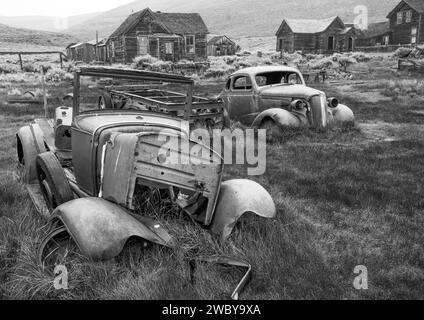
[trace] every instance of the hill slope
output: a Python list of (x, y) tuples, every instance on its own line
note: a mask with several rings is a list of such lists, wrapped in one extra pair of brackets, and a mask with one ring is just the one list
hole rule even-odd
[(0, 23), (7, 25), (11, 27), (19, 28), (23, 28), (36, 30), (61, 32), (66, 29), (70, 28), (76, 25), (81, 24), (90, 19), (95, 17), (101, 13), (99, 12), (95, 13), (87, 14), (59, 18), (50, 16), (17, 16), (13, 17), (7, 16), (0, 16)]
[(31, 30), (32, 29), (15, 28), (0, 24), (0, 42), (19, 43), (38, 45), (47, 46), (58, 46), (63, 47), (67, 45), (72, 42), (77, 42), (78, 40), (73, 36), (61, 33)]
[(93, 39), (97, 29), (102, 37), (110, 35), (130, 13), (149, 7), (155, 11), (184, 12), (197, 12), (202, 15), (211, 33), (224, 33), (234, 37), (241, 36), (273, 36), (284, 17), (299, 18), (306, 18), (310, 17), (323, 18), (338, 15), (347, 22), (353, 22), (355, 16), (354, 8), (359, 5), (365, 5), (368, 9), (370, 22), (384, 21), (387, 14), (400, 0), (386, 0), (382, 1), (368, 0), (286, 0), (282, 1), (270, 0), (217, 0), (213, 1), (207, 0), (139, 0), (101, 14), (83, 23), (70, 28), (65, 32), (86, 40)]

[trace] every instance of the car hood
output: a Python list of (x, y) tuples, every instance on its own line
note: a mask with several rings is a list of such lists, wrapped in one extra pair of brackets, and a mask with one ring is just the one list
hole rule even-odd
[(282, 97), (299, 98), (308, 99), (313, 96), (318, 95), (324, 92), (302, 85), (284, 85), (282, 86), (277, 86), (262, 88), (260, 91), (260, 96), (263, 98), (277, 98)]

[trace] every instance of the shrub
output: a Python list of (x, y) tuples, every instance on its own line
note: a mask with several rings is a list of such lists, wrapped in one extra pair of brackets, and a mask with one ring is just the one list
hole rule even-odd
[(353, 64), (357, 63), (357, 60), (352, 57), (346, 56), (342, 56), (338, 58), (338, 62), (341, 68), (346, 72), (348, 67)]
[(411, 48), (401, 47), (394, 52), (393, 56), (397, 58), (404, 58), (408, 56), (412, 51), (412, 49)]
[(369, 62), (372, 58), (371, 56), (366, 54), (362, 52), (356, 52), (352, 54), (351, 57), (355, 59), (358, 63)]
[(53, 68), (48, 71), (45, 76), (46, 77), (46, 81), (52, 82), (56, 82), (56, 83), (64, 81), (68, 81), (73, 79), (73, 75), (70, 73), (62, 69), (58, 68)]
[(20, 72), (20, 68), (16, 64), (6, 63), (0, 63), (0, 74), (7, 74), (16, 73)]
[(138, 56), (133, 59), (133, 61), (132, 68), (137, 69), (143, 69), (151, 65), (156, 62), (160, 61), (160, 60), (156, 58), (149, 55), (141, 55), (143, 56)]
[(310, 66), (312, 69), (317, 70), (333, 68), (334, 64), (333, 59), (330, 57), (326, 57), (318, 60), (311, 61)]

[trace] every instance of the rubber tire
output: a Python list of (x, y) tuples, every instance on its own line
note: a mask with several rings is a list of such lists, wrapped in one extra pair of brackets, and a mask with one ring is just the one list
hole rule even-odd
[[(111, 96), (108, 94), (103, 94), (99, 97), (98, 104), (98, 108), (102, 110), (105, 109), (114, 109), (114, 105)], [(105, 107), (103, 109), (101, 106), (102, 99), (104, 102)]]
[(19, 163), (24, 166), (24, 179), (26, 183), (36, 182), (37, 178), (36, 169), (36, 158), (38, 154), (46, 152), (46, 149), (44, 145), (44, 141), (39, 141), (37, 144), (37, 134), (32, 130), (40, 130), (34, 125), (21, 128), (16, 136), (17, 142), (17, 154)]
[[(73, 193), (68, 180), (62, 167), (59, 161), (53, 152), (46, 152), (37, 156), (36, 161), (37, 178), (44, 197), (49, 209), (52, 210), (64, 203), (68, 202), (74, 199)], [(46, 193), (43, 181), (46, 181), (54, 201), (50, 200)]]

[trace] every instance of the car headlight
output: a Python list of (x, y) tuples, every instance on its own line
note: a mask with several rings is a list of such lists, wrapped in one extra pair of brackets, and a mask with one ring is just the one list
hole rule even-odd
[(328, 101), (328, 106), (331, 108), (338, 108), (336, 107), (340, 104), (339, 103), (338, 99), (334, 97), (330, 97), (329, 99), (328, 97), (327, 103)]

